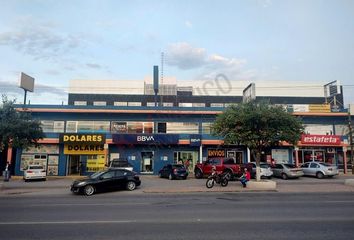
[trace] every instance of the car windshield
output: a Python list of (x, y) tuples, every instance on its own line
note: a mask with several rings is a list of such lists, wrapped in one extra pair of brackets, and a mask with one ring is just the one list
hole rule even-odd
[(100, 172), (96, 172), (89, 176), (89, 178), (93, 179), (98, 177), (104, 173), (106, 172), (104, 171), (98, 171)]
[(176, 164), (178, 165), (173, 165), (173, 168), (179, 169), (183, 169), (186, 167), (184, 165)]

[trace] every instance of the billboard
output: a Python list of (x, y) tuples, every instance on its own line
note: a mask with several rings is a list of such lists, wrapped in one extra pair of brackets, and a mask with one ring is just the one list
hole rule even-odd
[(341, 90), (339, 81), (335, 80), (336, 81), (333, 81), (325, 85), (324, 86), (324, 94), (326, 98), (332, 97), (336, 95), (341, 94)]
[(35, 79), (26, 74), (22, 72), (21, 72), (20, 76), (20, 80), (19, 84), (20, 88), (22, 88), (27, 91), (33, 92), (34, 90), (34, 81)]
[(252, 83), (248, 85), (243, 91), (243, 102), (246, 103), (244, 102), (249, 102), (256, 99), (256, 96), (255, 83)]

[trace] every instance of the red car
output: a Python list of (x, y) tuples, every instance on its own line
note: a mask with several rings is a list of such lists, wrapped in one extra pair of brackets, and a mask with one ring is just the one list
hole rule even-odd
[(222, 173), (229, 172), (231, 177), (231, 178), (236, 177), (238, 177), (242, 175), (241, 167), (238, 163), (237, 165), (235, 161), (233, 158), (209, 158), (209, 159), (202, 163), (198, 163), (195, 165), (194, 172), (196, 178), (201, 178), (205, 176), (209, 176), (210, 175), (212, 171), (212, 167), (214, 166), (216, 167), (216, 171)]

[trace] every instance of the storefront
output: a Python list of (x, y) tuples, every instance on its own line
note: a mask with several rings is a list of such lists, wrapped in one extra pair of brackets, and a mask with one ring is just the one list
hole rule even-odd
[(299, 165), (309, 161), (319, 161), (327, 163), (332, 164), (338, 165), (340, 168), (345, 169), (347, 168), (347, 163), (346, 154), (346, 144), (341, 141), (341, 136), (337, 135), (317, 135), (303, 134), (299, 143), (294, 152), (294, 156), (296, 160), (296, 164)]
[(112, 134), (112, 142), (109, 147), (110, 159), (117, 158), (123, 158), (128, 160), (133, 166), (134, 171), (143, 174), (157, 174), (158, 172), (164, 165), (174, 163), (180, 163), (185, 165), (192, 172), (194, 166), (198, 161), (200, 157), (200, 148), (201, 140), (200, 136), (190, 135), (188, 140), (186, 139), (180, 139), (180, 134)]
[(65, 156), (66, 164), (66, 175), (85, 175), (89, 173), (98, 171), (104, 169), (107, 162), (106, 159), (107, 153), (105, 148), (105, 144), (106, 138), (105, 134), (60, 134), (59, 141), (60, 144), (63, 144), (63, 152)]

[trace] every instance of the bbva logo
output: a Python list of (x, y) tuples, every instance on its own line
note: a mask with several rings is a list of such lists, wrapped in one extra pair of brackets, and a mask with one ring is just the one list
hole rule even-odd
[(137, 136), (137, 140), (138, 142), (142, 142), (155, 141), (154, 136)]

